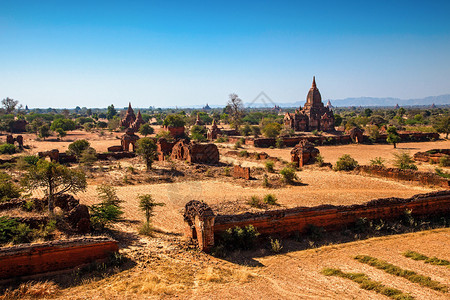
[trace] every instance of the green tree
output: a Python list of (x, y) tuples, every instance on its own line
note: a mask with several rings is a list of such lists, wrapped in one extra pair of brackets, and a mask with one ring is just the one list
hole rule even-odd
[(433, 128), (435, 128), (438, 133), (445, 133), (446, 135), (446, 139), (448, 139), (448, 136), (450, 132), (450, 116), (442, 116), (438, 118), (433, 123)]
[(78, 157), (80, 157), (82, 152), (87, 149), (89, 148), (90, 144), (87, 140), (83, 139), (79, 140), (77, 140), (70, 144), (69, 143), (68, 150), (69, 152), (74, 155)]
[(184, 117), (178, 114), (169, 114), (164, 120), (163, 125), (167, 127), (181, 127), (185, 126), (185, 122)]
[(195, 125), (191, 127), (190, 131), (191, 137), (193, 140), (200, 141), (204, 141), (206, 140), (206, 136), (205, 138), (207, 132), (205, 127), (200, 125)]
[(66, 136), (67, 134), (65, 130), (61, 128), (58, 128), (55, 130), (59, 137), (62, 138)]
[(83, 171), (68, 168), (55, 162), (50, 162), (43, 160), (39, 160), (36, 165), (30, 168), (28, 172), (24, 177), (22, 182), (25, 188), (30, 191), (38, 189), (44, 189), (48, 199), (49, 212), (53, 215), (54, 205), (54, 197), (66, 193), (71, 193), (75, 194), (81, 191), (85, 191), (87, 184), (85, 175)]
[(38, 135), (39, 137), (44, 139), (45, 141), (45, 138), (50, 136), (51, 135), (50, 130), (50, 128), (48, 124), (44, 124), (38, 128)]
[(57, 128), (60, 128), (64, 130), (65, 131), (75, 130), (76, 126), (75, 122), (73, 120), (69, 119), (64, 119), (60, 118), (53, 121), (50, 128), (52, 131), (56, 131)]
[(154, 131), (153, 127), (152, 127), (148, 124), (144, 124), (142, 125), (141, 125), (139, 129), (139, 133), (145, 136), (150, 135), (154, 133)]
[(150, 219), (153, 214), (153, 211), (156, 206), (163, 206), (166, 204), (164, 203), (156, 203), (150, 194), (145, 194), (143, 195), (139, 195), (138, 198), (140, 199), (139, 204), (140, 209), (145, 212), (146, 220), (147, 223), (150, 223)]
[(107, 118), (109, 120), (113, 119), (117, 114), (116, 108), (115, 110), (113, 103), (112, 105), (111, 103), (111, 105), (107, 107), (106, 119)]
[(145, 163), (148, 171), (151, 167), (156, 155), (156, 145), (153, 139), (149, 138), (142, 138), (137, 141), (137, 146), (136, 153), (141, 156)]
[(406, 152), (402, 152), (400, 153), (395, 153), (394, 156), (394, 166), (400, 169), (407, 169), (416, 170), (418, 169), (416, 165), (415, 166), (414, 161), (410, 155)]
[(93, 205), (89, 207), (91, 215), (91, 221), (95, 229), (96, 228), (103, 229), (109, 224), (116, 222), (120, 220), (123, 213), (122, 209), (120, 205), (123, 201), (119, 199), (116, 193), (116, 189), (114, 187), (107, 185), (101, 185), (97, 187), (97, 194), (101, 202)]
[(388, 135), (386, 141), (391, 144), (393, 144), (394, 148), (396, 148), (396, 144), (400, 142), (401, 140), (400, 136), (398, 135), (396, 127), (392, 126), (389, 126), (387, 130)]
[(281, 125), (279, 123), (275, 123), (273, 122), (265, 125), (262, 129), (263, 134), (267, 137), (270, 138), (277, 137), (280, 133), (281, 129)]

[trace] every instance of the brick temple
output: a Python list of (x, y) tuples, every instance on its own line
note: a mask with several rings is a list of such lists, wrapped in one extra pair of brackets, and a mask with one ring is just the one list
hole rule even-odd
[(286, 113), (284, 117), (284, 123), (285, 127), (293, 129), (295, 131), (311, 131), (315, 130), (322, 131), (334, 131), (334, 115), (331, 109), (331, 105), (324, 106), (320, 93), (316, 85), (315, 77), (313, 77), (312, 87), (310, 89), (307, 95), (307, 99), (304, 107), (296, 110), (295, 113)]

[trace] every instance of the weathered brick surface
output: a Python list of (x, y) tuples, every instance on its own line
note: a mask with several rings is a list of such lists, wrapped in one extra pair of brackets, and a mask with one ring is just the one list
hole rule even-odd
[(387, 168), (380, 166), (368, 166), (364, 165), (362, 166), (358, 166), (355, 170), (356, 173), (362, 172), (381, 177), (385, 177), (400, 180), (420, 182), (421, 184), (428, 185), (433, 185), (448, 188), (450, 187), (450, 181), (447, 179), (430, 172), (424, 172), (412, 170), (404, 170), (396, 168)]
[(251, 178), (250, 175), (250, 168), (248, 167), (242, 167), (238, 165), (234, 165), (233, 172), (233, 174), (232, 174), (234, 178), (240, 178), (248, 180)]
[(118, 251), (118, 246), (117, 241), (104, 237), (91, 237), (87, 238), (81, 238), (33, 244), (26, 244), (17, 246), (0, 248), (0, 279), (5, 279), (38, 274), (68, 269), (72, 268), (98, 260), (105, 259), (112, 253)]
[(445, 156), (450, 156), (450, 149), (434, 149), (423, 152), (418, 152), (414, 154), (414, 160), (416, 161), (420, 161), (427, 162), (432, 161), (436, 163), (439, 163), (440, 159)]

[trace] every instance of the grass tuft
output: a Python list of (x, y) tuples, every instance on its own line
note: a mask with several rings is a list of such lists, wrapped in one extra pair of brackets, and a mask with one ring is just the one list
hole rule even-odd
[(369, 256), (363, 255), (359, 255), (354, 258), (362, 263), (364, 263), (384, 271), (389, 274), (397, 276), (402, 277), (414, 283), (417, 283), (421, 285), (444, 293), (448, 293), (448, 287), (444, 285), (437, 281), (432, 280), (431, 278), (423, 275), (418, 274), (411, 270), (406, 270), (382, 260)]
[(422, 260), (426, 263), (428, 263), (434, 265), (450, 266), (450, 261), (442, 259), (440, 259), (436, 257), (431, 257), (431, 258), (417, 252), (408, 250), (402, 254), (406, 257), (417, 261)]
[(415, 298), (405, 293), (400, 290), (383, 285), (381, 282), (375, 281), (371, 279), (366, 275), (362, 273), (346, 273), (338, 269), (330, 268), (326, 268), (322, 270), (322, 274), (326, 276), (335, 276), (344, 278), (349, 279), (359, 284), (360, 288), (367, 290), (374, 291), (378, 293), (389, 297), (393, 299), (400, 300), (410, 300)]

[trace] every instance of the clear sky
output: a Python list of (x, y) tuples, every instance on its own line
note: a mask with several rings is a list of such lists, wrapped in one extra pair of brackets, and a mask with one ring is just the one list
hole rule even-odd
[(251, 102), (262, 90), (276, 102), (304, 101), (314, 74), (323, 99), (337, 99), (362, 96), (381, 97), (416, 98), (450, 93), (450, 1), (260, 1), (38, 1), (0, 0), (0, 98), (11, 97), (30, 107), (105, 107), (111, 103), (118, 107), (125, 107), (130, 100), (135, 107), (149, 107), (184, 106), (206, 104), (225, 104), (230, 93), (235, 92), (246, 102)]

